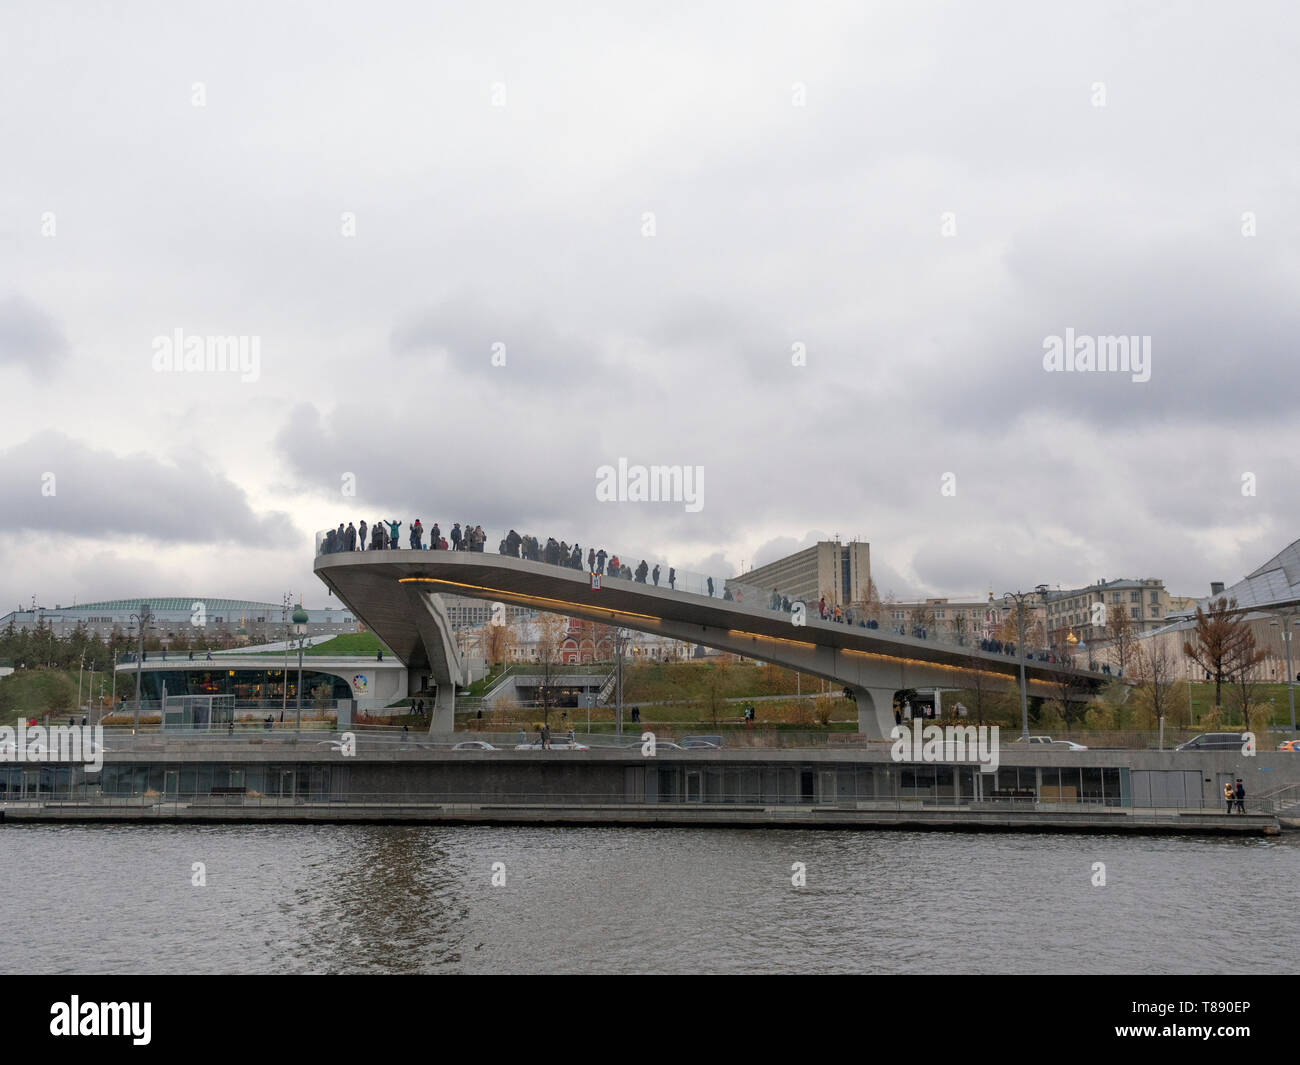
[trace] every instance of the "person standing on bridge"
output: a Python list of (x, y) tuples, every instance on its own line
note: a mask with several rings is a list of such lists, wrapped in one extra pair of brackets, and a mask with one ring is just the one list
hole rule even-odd
[(653, 584), (657, 587), (659, 583), (660, 571), (660, 565), (656, 564), (651, 573)]
[(676, 573), (674, 567), (669, 567), (668, 582), (671, 590), (675, 590), (675, 585)]
[(646, 583), (646, 579), (649, 569), (647, 561), (642, 559), (635, 571), (635, 580), (639, 583)]
[(1245, 814), (1245, 807), (1246, 789), (1241, 778), (1237, 778), (1235, 785), (1235, 799), (1237, 812)]
[(400, 528), (401, 522), (394, 520), (390, 520), (386, 523), (390, 526), (390, 534), (389, 538), (390, 548), (394, 550), (400, 549)]
[(345, 549), (353, 552), (356, 548), (357, 531), (353, 524), (349, 521), (345, 534)]
[(368, 527), (366, 520), (361, 520), (359, 524), (359, 533), (358, 542), (360, 550), (366, 551), (366, 539)]
[(596, 558), (595, 548), (589, 548), (587, 559), (587, 564), (589, 572), (595, 573)]
[(607, 557), (606, 551), (602, 548), (596, 554), (596, 563), (595, 572), (603, 575)]
[(818, 607), (820, 616), (824, 621), (827, 616), (827, 610), (825, 597), (823, 595), (819, 601), (819, 605)]
[(437, 522), (435, 521), (430, 532), (430, 550), (437, 550), (441, 549), (441, 533)]
[(711, 599), (714, 595), (714, 582), (711, 576), (707, 578), (707, 594)]
[(449, 536), (452, 551), (456, 551), (460, 550), (460, 543), (462, 535), (460, 525), (458, 522), (454, 524)]

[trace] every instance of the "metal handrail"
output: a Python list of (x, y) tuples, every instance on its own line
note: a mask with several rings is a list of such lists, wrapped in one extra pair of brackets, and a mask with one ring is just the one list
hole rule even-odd
[[(82, 793), (57, 796), (47, 793), (15, 798), (0, 793), (0, 807), (16, 805), (114, 807), (348, 807), (371, 806), (404, 807), (509, 807), (513, 806), (623, 809), (760, 807), (766, 809), (831, 809), (872, 811), (959, 810), (994, 813), (1016, 812), (1058, 814), (1076, 811), (1095, 815), (1102, 810), (1137, 819), (1174, 819), (1190, 812), (1202, 816), (1241, 816), (1203, 807), (1136, 807), (1119, 805), (1118, 799), (1055, 801), (1040, 797), (980, 799), (926, 796), (826, 797), (819, 799), (792, 793), (777, 795), (748, 792), (706, 798), (677, 795), (628, 800), (624, 795), (558, 792), (360, 792), (343, 795), (323, 794), (276, 795), (230, 789), (172, 795), (160, 793), (105, 794), (82, 789)], [(1257, 816), (1266, 816), (1272, 811), (1258, 811)]]

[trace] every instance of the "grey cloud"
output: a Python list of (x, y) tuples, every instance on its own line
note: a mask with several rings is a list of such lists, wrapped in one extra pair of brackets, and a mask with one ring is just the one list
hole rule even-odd
[(189, 460), (170, 466), (149, 455), (138, 454), (122, 457), (84, 444), (52, 429), (0, 453), (0, 508), (4, 528), (14, 532), (97, 539), (116, 536), (199, 545), (236, 542), (241, 548), (278, 547), (301, 538), (286, 516), (279, 512), (255, 513), (243, 490), (224, 476)]
[(0, 301), (0, 364), (20, 365), (36, 375), (63, 362), (68, 355), (68, 345), (58, 326), (52, 317), (21, 296), (12, 295)]

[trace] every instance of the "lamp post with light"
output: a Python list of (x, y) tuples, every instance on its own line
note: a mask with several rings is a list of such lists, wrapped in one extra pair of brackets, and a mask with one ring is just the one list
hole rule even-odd
[(1029, 734), (1027, 708), (1027, 688), (1024, 645), (1025, 639), (1025, 616), (1026, 604), (1033, 592), (1006, 592), (1003, 598), (1009, 610), (1013, 601), (1016, 605), (1017, 631), (1017, 648), (1019, 664), (1019, 680), (1022, 717), (1022, 738), (1027, 742)]
[(1292, 739), (1296, 738), (1297, 727), (1294, 690), (1295, 676), (1292, 663), (1291, 648), (1292, 628), (1300, 622), (1296, 618), (1295, 608), (1285, 611), (1277, 611), (1274, 619), (1270, 622), (1270, 626), (1280, 628), (1280, 634), (1284, 645), (1287, 665), (1287, 679)]
[(300, 602), (295, 608), (292, 615), (295, 636), (298, 644), (298, 676), (296, 697), (297, 730), (301, 729), (303, 670), (303, 647), (306, 636), (309, 617)]

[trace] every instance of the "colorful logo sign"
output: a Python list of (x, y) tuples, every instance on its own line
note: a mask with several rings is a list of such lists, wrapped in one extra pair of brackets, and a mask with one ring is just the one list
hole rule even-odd
[(367, 690), (368, 684), (368, 678), (363, 674), (356, 674), (352, 679), (352, 685), (355, 691), (363, 693)]

